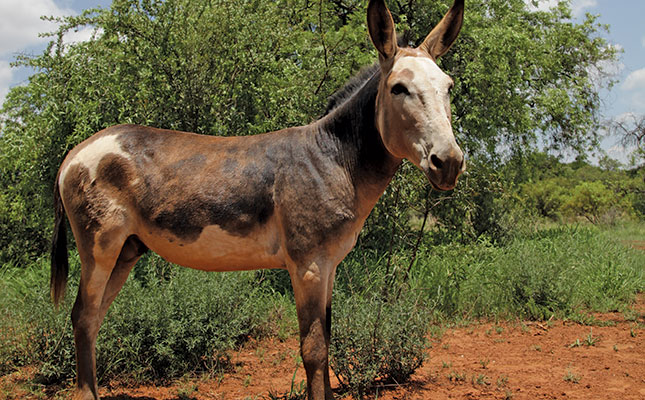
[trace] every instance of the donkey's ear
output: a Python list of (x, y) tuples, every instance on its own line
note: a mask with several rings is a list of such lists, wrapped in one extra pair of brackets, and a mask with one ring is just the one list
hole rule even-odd
[(388, 9), (383, 0), (370, 0), (367, 12), (367, 20), (370, 37), (374, 45), (379, 52), (381, 62), (385, 61), (394, 57), (398, 49), (394, 22)]
[(453, 5), (446, 15), (442, 19), (439, 23), (429, 34), (419, 48), (427, 52), (435, 60), (445, 54), (450, 48), (456, 39), (462, 26), (464, 10), (464, 0), (455, 0)]

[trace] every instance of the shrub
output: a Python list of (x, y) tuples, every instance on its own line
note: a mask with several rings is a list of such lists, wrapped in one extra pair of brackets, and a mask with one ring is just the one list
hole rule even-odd
[(597, 223), (602, 215), (609, 210), (610, 206), (617, 202), (616, 196), (600, 181), (593, 181), (589, 182), (581, 182), (572, 190), (571, 195), (563, 205), (563, 209), (575, 215), (583, 216), (593, 223)]
[(526, 183), (521, 186), (521, 193), (525, 199), (526, 204), (530, 209), (535, 211), (539, 215), (555, 220), (559, 219), (562, 205), (565, 200), (566, 185), (567, 183), (563, 178), (550, 178), (541, 181)]
[[(424, 289), (425, 302), (436, 315), (449, 318), (462, 317), (468, 318), (516, 316), (533, 319), (544, 319), (553, 316), (572, 317), (581, 311), (594, 311), (601, 312), (620, 309), (630, 302), (645, 283), (645, 254), (627, 247), (616, 238), (625, 227), (606, 227), (602, 230), (593, 226), (557, 226), (525, 235), (518, 235), (512, 241), (501, 246), (488, 242), (466, 245), (457, 244), (422, 249), (417, 259), (417, 266), (412, 277), (412, 286)], [(635, 233), (623, 234), (630, 239), (642, 236), (642, 227)]]
[(253, 273), (210, 273), (188, 270), (179, 270), (173, 278), (164, 283), (150, 284), (144, 288), (136, 281), (132, 281), (123, 290), (118, 301), (112, 307), (101, 330), (97, 346), (99, 376), (117, 376), (124, 370), (150, 380), (160, 380), (176, 378), (190, 371), (212, 371), (227, 365), (227, 352), (256, 331), (263, 322), (263, 315), (268, 315), (262, 290), (253, 286)]
[(332, 332), (330, 351), (330, 365), (344, 388), (360, 396), (376, 385), (395, 382), (400, 383), (405, 382), (422, 363), (425, 357), (427, 322), (426, 314), (413, 293), (404, 290), (399, 297), (393, 294), (383, 298), (381, 290), (372, 293), (356, 294), (336, 293), (334, 298)]
[[(117, 377), (139, 381), (162, 381), (175, 378), (192, 372), (210, 372), (227, 366), (227, 351), (252, 336), (265, 336), (272, 327), (281, 328), (273, 319), (291, 316), (283, 309), (292, 307), (290, 299), (271, 295), (265, 287), (256, 285), (254, 273), (208, 273), (181, 268), (177, 270), (169, 280), (149, 280), (144, 284), (136, 279), (129, 279), (108, 313), (99, 333), (97, 344), (97, 363), (99, 380), (107, 380)], [(69, 315), (78, 283), (73, 272), (64, 304), (56, 311), (49, 300), (48, 273), (43, 262), (29, 271), (15, 269), (4, 273), (0, 290), (0, 309), (5, 315), (0, 322), (0, 363), (5, 369), (28, 364), (37, 365), (43, 382), (61, 382), (74, 376), (74, 350), (72, 330)], [(72, 270), (78, 269), (77, 262), (73, 260)]]

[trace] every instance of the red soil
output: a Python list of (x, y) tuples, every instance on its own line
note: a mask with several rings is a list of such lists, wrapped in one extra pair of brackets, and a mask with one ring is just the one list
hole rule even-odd
[[(407, 384), (377, 389), (369, 398), (386, 400), (411, 399), (645, 399), (645, 295), (640, 295), (632, 313), (624, 314), (615, 313), (596, 315), (596, 319), (612, 326), (584, 326), (570, 321), (479, 323), (457, 328), (446, 329), (439, 339), (431, 339), (432, 346), (428, 350), (428, 359)], [(289, 393), (292, 383), (297, 391), (304, 382), (304, 371), (298, 358), (298, 340), (294, 336), (283, 342), (274, 339), (249, 343), (233, 355), (233, 371), (217, 376), (181, 380), (170, 386), (158, 387), (153, 386), (129, 387), (114, 382), (100, 389), (104, 400), (195, 399), (259, 399), (284, 396)], [(47, 388), (30, 385), (31, 371), (28, 369), (0, 378), (0, 399), (68, 397), (70, 393), (68, 388), (55, 395)], [(338, 381), (333, 378), (333, 385), (338, 388)]]

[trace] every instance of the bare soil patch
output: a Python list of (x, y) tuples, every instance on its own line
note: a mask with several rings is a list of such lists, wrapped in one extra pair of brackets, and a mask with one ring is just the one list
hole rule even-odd
[[(376, 389), (369, 398), (389, 400), (414, 399), (645, 399), (645, 295), (641, 294), (631, 313), (595, 314), (596, 326), (587, 326), (569, 321), (555, 320), (544, 322), (483, 322), (445, 330), (436, 338), (432, 338), (427, 360), (407, 384)], [(116, 381), (100, 389), (104, 400), (152, 400), (261, 399), (278, 398), (301, 390), (305, 377), (298, 355), (298, 339), (293, 337), (283, 341), (272, 339), (249, 343), (232, 355), (233, 370), (215, 377), (186, 378), (164, 387), (151, 386), (129, 387)], [(30, 384), (34, 370), (26, 369), (0, 378), (0, 399), (64, 398), (70, 394), (69, 388), (54, 394), (51, 388)], [(334, 387), (339, 388), (339, 382), (332, 377)]]
[(645, 399), (645, 297), (641, 295), (634, 313), (626, 320), (625, 315), (616, 313), (595, 315), (600, 324), (610, 324), (610, 326), (587, 326), (565, 321), (502, 323), (485, 323), (446, 331), (430, 350), (431, 357), (415, 375), (409, 384), (380, 395), (381, 399)]
[(631, 241), (626, 241), (626, 244), (631, 247), (638, 250), (644, 250), (645, 252), (645, 241), (641, 240), (629, 240)]

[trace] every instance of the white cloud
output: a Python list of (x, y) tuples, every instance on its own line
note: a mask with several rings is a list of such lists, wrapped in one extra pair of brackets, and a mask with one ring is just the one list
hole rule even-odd
[(628, 75), (623, 84), (622, 87), (625, 90), (631, 91), (634, 90), (645, 90), (645, 68), (642, 68), (633, 72)]
[(645, 108), (645, 67), (629, 74), (623, 83), (620, 87), (624, 101), (628, 106), (628, 110), (634, 110), (641, 113)]
[[(571, 5), (573, 16), (577, 17), (578, 16), (582, 15), (585, 10), (597, 6), (597, 0), (573, 0)], [(539, 0), (537, 7), (533, 6), (532, 0), (525, 0), (525, 3), (530, 7), (528, 8), (532, 10), (547, 11), (556, 6), (562, 0)]]
[(533, 6), (532, 1), (533, 0), (525, 0), (525, 2), (528, 6), (530, 10), (548, 11), (550, 9), (554, 7), (558, 4), (558, 0), (537, 0), (539, 1), (537, 7)]
[(583, 14), (587, 8), (592, 8), (597, 6), (597, 0), (574, 0), (571, 5), (573, 14), (575, 16), (579, 16)]
[(4, 101), (4, 99), (8, 92), (10, 84), (12, 83), (13, 75), (9, 62), (0, 59), (0, 106)]
[(75, 15), (74, 10), (58, 7), (53, 0), (2, 0), (0, 3), (0, 38), (0, 55), (6, 56), (23, 50), (28, 47), (44, 43), (48, 40), (37, 36), (40, 33), (52, 31), (56, 29), (56, 24), (48, 21), (41, 20), (40, 17), (44, 15), (49, 16), (56, 16)]
[(641, 40), (642, 46), (645, 47), (645, 36), (643, 36)]

